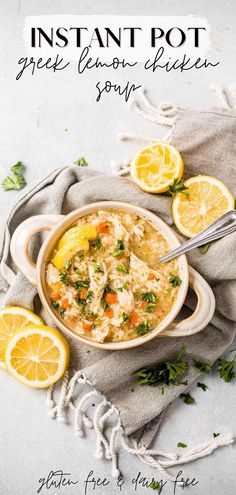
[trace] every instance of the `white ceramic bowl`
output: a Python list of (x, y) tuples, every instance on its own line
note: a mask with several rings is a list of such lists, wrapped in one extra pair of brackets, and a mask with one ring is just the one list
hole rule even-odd
[[(215, 307), (215, 300), (211, 288), (198, 272), (189, 266), (185, 255), (178, 257), (179, 269), (182, 283), (178, 290), (178, 295), (169, 313), (156, 328), (146, 335), (128, 341), (99, 343), (87, 338), (74, 332), (66, 326), (53, 310), (47, 293), (45, 280), (46, 266), (55, 246), (62, 235), (80, 218), (100, 209), (120, 210), (137, 214), (148, 219), (161, 233), (168, 242), (171, 250), (181, 245), (172, 229), (156, 215), (147, 210), (128, 203), (116, 201), (105, 201), (91, 204), (82, 207), (65, 216), (61, 215), (43, 215), (31, 217), (18, 226), (12, 237), (11, 246), (11, 254), (16, 265), (30, 282), (37, 287), (42, 303), (58, 327), (64, 332), (78, 340), (94, 347), (112, 350), (126, 349), (141, 345), (160, 335), (175, 337), (190, 335), (200, 331), (208, 324), (213, 315)], [(195, 311), (189, 318), (176, 322), (175, 320), (184, 303), (189, 284), (193, 287), (197, 295), (198, 301)], [(37, 261), (36, 267), (28, 255), (28, 247), (31, 237), (36, 233), (42, 231), (50, 231), (40, 250)]]

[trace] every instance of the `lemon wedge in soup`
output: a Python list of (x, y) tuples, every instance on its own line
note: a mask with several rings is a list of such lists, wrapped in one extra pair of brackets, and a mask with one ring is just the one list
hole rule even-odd
[(91, 225), (80, 225), (82, 226), (77, 226), (70, 229), (63, 235), (58, 244), (58, 249), (53, 258), (52, 257), (52, 262), (57, 269), (62, 270), (66, 263), (68, 261), (79, 251), (85, 250), (89, 250), (89, 240), (94, 240), (97, 236), (97, 231), (95, 226)]
[(59, 249), (63, 248), (68, 242), (76, 240), (76, 239), (91, 240), (95, 239), (97, 236), (97, 230), (95, 226), (93, 225), (80, 225), (82, 226), (77, 226), (70, 229), (63, 235), (58, 244)]

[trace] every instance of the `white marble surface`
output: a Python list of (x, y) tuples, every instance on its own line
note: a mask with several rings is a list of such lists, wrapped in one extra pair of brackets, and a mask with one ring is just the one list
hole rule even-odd
[[(1, 121), (0, 178), (4, 177), (10, 166), (18, 160), (23, 160), (27, 165), (26, 177), (29, 184), (56, 167), (71, 163), (83, 154), (92, 166), (101, 170), (110, 170), (110, 161), (123, 159), (133, 153), (137, 146), (118, 143), (116, 133), (122, 131), (134, 131), (156, 136), (156, 127), (134, 115), (121, 97), (108, 95), (99, 103), (95, 103), (95, 84), (99, 76), (104, 81), (107, 75), (91, 72), (88, 77), (77, 78), (67, 71), (54, 75), (41, 72), (32, 77), (27, 75), (19, 81), (15, 80), (17, 60), (25, 54), (21, 32), (25, 16), (41, 14), (71, 13), (104, 14), (205, 15), (211, 25), (213, 47), (210, 55), (213, 60), (221, 60), (218, 68), (181, 74), (176, 73), (152, 75), (135, 72), (134, 76), (127, 72), (118, 76), (121, 82), (129, 79), (146, 84), (154, 103), (166, 98), (178, 104), (204, 107), (216, 103), (208, 85), (215, 80), (227, 86), (236, 79), (235, 56), (235, 1), (173, 0), (162, 1), (142, 0), (119, 1), (111, 0), (90, 1), (32, 0), (1, 0), (0, 8), (1, 50)], [(110, 478), (110, 467), (108, 462), (98, 460), (93, 457), (95, 436), (90, 430), (87, 440), (76, 437), (71, 427), (48, 419), (44, 392), (25, 388), (1, 371), (0, 376), (0, 495), (32, 495), (37, 492), (39, 478), (46, 476), (49, 471), (60, 469), (70, 473), (72, 479), (79, 479), (79, 484), (57, 490), (52, 488), (48, 493), (61, 493), (67, 495), (84, 494), (84, 481), (89, 471), (93, 470), (97, 476)], [(203, 379), (210, 389), (204, 394), (200, 388), (193, 391), (198, 405), (187, 406), (178, 400), (171, 407), (164, 421), (158, 441), (158, 449), (175, 451), (178, 440), (192, 446), (217, 432), (235, 431), (235, 407), (236, 391), (235, 384), (226, 384), (212, 374)], [(235, 474), (235, 446), (219, 450), (207, 458), (182, 467), (185, 477), (196, 478), (200, 484), (187, 490), (194, 495), (212, 494), (221, 495), (234, 495), (236, 487)], [(130, 482), (140, 470), (145, 476), (157, 475), (154, 471), (129, 455), (121, 453), (121, 466), (126, 482), (121, 493), (130, 494), (135, 491)], [(88, 493), (113, 495), (119, 492), (112, 481), (106, 488), (89, 489)], [(15, 197), (15, 192), (5, 193), (0, 191), (0, 212), (4, 212), (11, 198)], [(174, 493), (170, 484), (162, 492), (167, 495)], [(146, 488), (139, 488), (136, 493), (140, 494), (149, 493)], [(172, 473), (177, 474), (179, 468), (174, 468)], [(179, 488), (176, 493), (182, 493)]]

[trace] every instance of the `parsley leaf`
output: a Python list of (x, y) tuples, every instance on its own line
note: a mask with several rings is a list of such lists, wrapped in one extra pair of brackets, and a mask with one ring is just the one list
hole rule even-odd
[(59, 308), (59, 303), (55, 301), (51, 301), (51, 305), (52, 305), (54, 309), (58, 310)]
[(76, 281), (75, 285), (77, 290), (81, 289), (82, 288), (87, 288), (89, 287), (90, 281), (88, 280), (80, 280)]
[(171, 274), (171, 276), (169, 278), (169, 282), (174, 288), (179, 287), (182, 283), (182, 281), (179, 276)]
[(185, 448), (188, 446), (184, 443), (180, 442), (178, 442), (177, 447), (181, 448)]
[(127, 274), (129, 270), (128, 269), (127, 265), (123, 264), (125, 263), (121, 263), (117, 265), (116, 269), (118, 272), (122, 272)]
[(186, 197), (190, 197), (189, 196), (188, 188), (183, 184), (182, 180), (178, 180), (176, 177), (171, 185), (170, 185), (168, 189), (173, 199), (175, 197), (177, 193), (182, 193), (186, 195)]
[(93, 240), (92, 240), (90, 245), (95, 249), (101, 250), (105, 250), (104, 249), (101, 239), (98, 237), (97, 237)]
[(224, 381), (228, 383), (232, 381), (235, 377), (235, 373), (234, 369), (236, 357), (236, 353), (234, 357), (230, 362), (221, 358), (218, 361), (218, 369), (217, 371), (219, 375)]
[(180, 398), (182, 398), (185, 404), (192, 405), (196, 403), (195, 399), (188, 393), (181, 393), (180, 396)]
[(117, 240), (117, 245), (113, 253), (113, 256), (116, 257), (120, 256), (124, 253), (125, 249), (125, 245), (123, 241), (124, 240)]
[(18, 190), (25, 186), (26, 182), (22, 172), (23, 172), (25, 168), (24, 163), (20, 161), (11, 167), (11, 172), (9, 176), (8, 176), (4, 179), (3, 180), (1, 184), (2, 188), (6, 191), (11, 190)]
[(145, 321), (141, 323), (137, 326), (136, 327), (136, 331), (139, 336), (142, 336), (150, 332), (151, 331), (150, 324), (148, 320), (145, 320)]
[(149, 486), (149, 488), (153, 489), (154, 490), (159, 490), (160, 488), (160, 483), (156, 481), (152, 481)]
[(185, 362), (182, 357), (185, 348), (182, 348), (180, 352), (177, 357), (176, 361), (168, 362), (160, 362), (155, 366), (148, 368), (143, 368), (133, 373), (139, 385), (153, 385), (155, 386), (160, 385), (167, 385), (167, 386), (179, 384), (175, 380), (185, 373), (187, 366)]
[(123, 320), (123, 322), (125, 322), (129, 321), (130, 317), (127, 313), (123, 312), (122, 314)]
[(144, 292), (141, 296), (142, 300), (150, 303), (155, 303), (157, 301), (157, 297), (155, 293), (151, 292)]
[(206, 254), (211, 245), (211, 241), (210, 243), (208, 243), (199, 248), (200, 249), (200, 253), (203, 255)]
[(206, 384), (199, 382), (197, 383), (197, 387), (202, 388), (203, 391), (205, 391), (209, 388), (208, 387)]
[(104, 271), (102, 265), (99, 263), (94, 263), (93, 266), (94, 273), (102, 273), (103, 275)]
[(211, 371), (212, 367), (209, 363), (201, 361), (202, 360), (196, 360), (194, 359), (193, 363), (195, 368), (200, 372), (203, 373), (207, 373), (207, 374)]
[(80, 157), (78, 160), (74, 161), (74, 163), (75, 165), (83, 167), (88, 166), (88, 163), (84, 157)]
[(60, 281), (63, 283), (67, 282), (68, 278), (68, 275), (66, 271), (62, 271), (59, 273)]
[(153, 313), (155, 308), (155, 305), (153, 304), (148, 304), (145, 309), (145, 312), (149, 313)]
[(219, 436), (221, 434), (219, 433), (213, 433), (213, 437), (215, 438)]

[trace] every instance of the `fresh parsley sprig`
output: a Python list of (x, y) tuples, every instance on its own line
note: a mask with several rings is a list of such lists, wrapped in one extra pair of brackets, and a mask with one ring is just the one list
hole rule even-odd
[(185, 194), (186, 197), (189, 197), (189, 193), (188, 189), (181, 180), (178, 180), (178, 178), (175, 178), (173, 182), (169, 187), (168, 189), (173, 199), (176, 195), (177, 193), (181, 193)]
[(235, 377), (235, 372), (234, 370), (236, 358), (236, 353), (234, 357), (231, 361), (230, 361), (220, 358), (218, 361), (218, 367), (217, 371), (219, 375), (224, 381), (228, 383), (232, 381)]
[(168, 386), (173, 385), (177, 385), (178, 383), (176, 380), (182, 376), (185, 372), (187, 368), (187, 364), (183, 359), (183, 354), (186, 348), (182, 348), (179, 353), (177, 357), (176, 361), (168, 361), (159, 363), (155, 366), (148, 368), (143, 368), (133, 373), (138, 384), (143, 385), (154, 385), (152, 386), (164, 385)]
[(2, 188), (6, 191), (11, 190), (18, 190), (24, 187), (26, 184), (25, 177), (24, 179), (23, 173), (25, 169), (25, 164), (24, 166), (23, 162), (20, 161), (11, 167), (11, 172), (1, 183)]
[(201, 373), (210, 373), (210, 372), (212, 368), (211, 364), (210, 364), (206, 362), (202, 362), (204, 361), (194, 359), (193, 362), (194, 367)]
[(83, 167), (88, 166), (88, 163), (84, 157), (80, 157), (78, 160), (74, 161), (74, 163), (75, 165)]
[(180, 396), (181, 399), (183, 399), (184, 403), (190, 405), (192, 405), (196, 403), (195, 399), (189, 394), (191, 393), (181, 393)]

